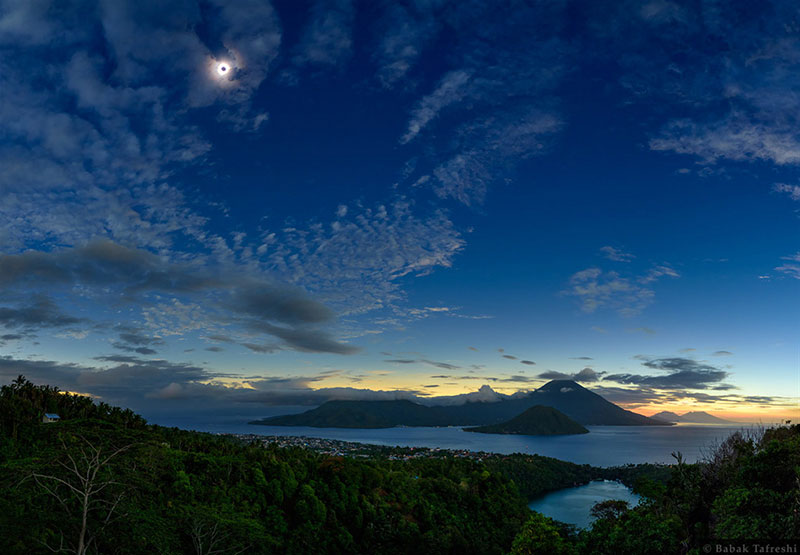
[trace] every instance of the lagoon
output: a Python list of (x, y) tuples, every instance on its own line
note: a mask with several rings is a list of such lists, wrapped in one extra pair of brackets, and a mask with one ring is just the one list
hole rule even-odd
[(594, 481), (585, 485), (554, 491), (534, 500), (529, 504), (529, 508), (556, 520), (577, 526), (579, 528), (588, 528), (592, 522), (591, 510), (595, 503), (615, 499), (626, 501), (632, 507), (639, 503), (640, 497), (632, 492), (629, 488), (619, 482), (609, 481)]

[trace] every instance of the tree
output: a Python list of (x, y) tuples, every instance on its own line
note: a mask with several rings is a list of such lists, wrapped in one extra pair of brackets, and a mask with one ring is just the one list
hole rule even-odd
[(56, 499), (72, 522), (78, 521), (72, 542), (61, 530), (59, 544), (57, 548), (44, 543), (51, 551), (74, 553), (78, 555), (84, 555), (97, 538), (98, 534), (115, 519), (115, 513), (120, 502), (126, 493), (126, 487), (122, 483), (112, 479), (111, 462), (117, 457), (132, 447), (132, 443), (118, 448), (108, 448), (98, 447), (83, 436), (78, 436), (77, 445), (71, 446), (62, 438), (61, 443), (63, 454), (57, 461), (53, 473), (33, 471), (31, 476), (38, 486), (48, 495)]
[(553, 520), (539, 513), (534, 512), (517, 535), (512, 544), (511, 555), (536, 555), (540, 554), (567, 555), (574, 553), (572, 545), (561, 536), (558, 528)]

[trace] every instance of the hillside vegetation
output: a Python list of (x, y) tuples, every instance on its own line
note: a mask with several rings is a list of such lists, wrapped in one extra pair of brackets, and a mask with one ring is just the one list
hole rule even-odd
[(472, 432), (496, 434), (541, 435), (558, 435), (581, 434), (589, 433), (589, 430), (554, 408), (537, 405), (528, 409), (521, 414), (504, 423), (470, 428), (464, 428), (464, 431)]
[[(776, 427), (756, 436), (733, 435), (703, 463), (685, 464), (679, 455), (671, 468), (653, 465), (600, 469), (533, 455), (487, 455), (483, 461), (449, 456), (404, 460), (334, 457), (302, 449), (248, 444), (229, 437), (150, 426), (137, 414), (20, 379), (0, 391), (0, 554), (75, 553), (149, 554), (324, 553), (456, 553), (460, 554), (607, 553), (695, 553), (709, 538), (797, 538), (800, 534), (800, 426)], [(526, 500), (550, 490), (577, 485), (598, 478), (621, 479), (647, 499), (635, 509), (613, 501), (595, 506), (598, 519), (592, 529), (580, 532), (527, 509)], [(62, 422), (41, 423), (44, 411), (60, 413)]]

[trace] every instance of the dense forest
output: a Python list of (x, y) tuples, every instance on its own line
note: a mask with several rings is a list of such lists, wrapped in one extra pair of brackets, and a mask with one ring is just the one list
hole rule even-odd
[[(795, 538), (800, 532), (798, 521), (800, 466), (800, 430), (797, 425), (772, 429), (756, 437), (733, 436), (704, 464), (686, 464), (678, 457), (672, 468), (644, 465), (602, 470), (532, 455), (497, 456), (482, 462), (453, 456), (396, 461), (386, 457), (355, 458), (327, 456), (302, 449), (247, 444), (234, 438), (151, 426), (135, 413), (31, 383), (21, 377), (0, 392), (0, 553), (232, 553), (664, 553), (695, 552), (706, 538)], [(528, 510), (526, 500), (544, 492), (597, 478), (620, 479), (647, 497), (636, 509), (612, 501), (594, 507), (598, 520), (590, 530), (581, 532)], [(61, 422), (42, 424), (44, 412), (59, 413)]]

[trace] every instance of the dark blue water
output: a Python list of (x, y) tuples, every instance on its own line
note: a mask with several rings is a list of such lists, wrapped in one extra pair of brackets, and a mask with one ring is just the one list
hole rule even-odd
[(502, 453), (523, 453), (538, 454), (578, 463), (599, 466), (612, 466), (633, 463), (673, 463), (671, 453), (680, 451), (688, 462), (694, 462), (732, 432), (741, 429), (743, 425), (734, 427), (701, 425), (653, 426), (588, 426), (589, 434), (562, 436), (528, 436), (481, 434), (465, 432), (459, 427), (434, 428), (428, 427), (401, 427), (385, 429), (353, 429), (267, 426), (250, 425), (240, 420), (216, 422), (182, 421), (153, 421), (157, 423), (208, 432), (317, 437), (389, 446), (422, 447)]
[(624, 485), (620, 483), (611, 481), (594, 481), (586, 485), (558, 490), (536, 499), (529, 504), (529, 508), (557, 520), (583, 528), (588, 528), (592, 524), (591, 510), (595, 503), (613, 499), (626, 501), (632, 507), (638, 504), (640, 498)]

